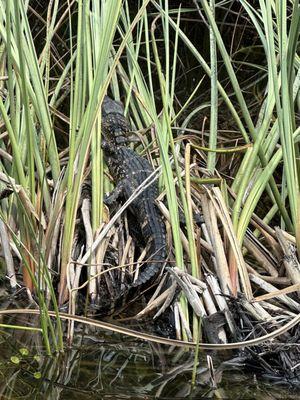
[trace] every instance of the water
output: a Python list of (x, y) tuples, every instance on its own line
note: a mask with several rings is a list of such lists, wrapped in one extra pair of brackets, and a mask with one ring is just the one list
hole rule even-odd
[[(73, 346), (63, 354), (50, 358), (44, 354), (40, 335), (21, 331), (2, 330), (0, 336), (0, 399), (89, 399), (168, 399), (226, 398), (231, 399), (300, 399), (298, 391), (287, 386), (278, 386), (252, 373), (244, 373), (241, 368), (230, 367), (223, 361), (232, 358), (232, 353), (218, 355), (211, 353), (214, 364), (214, 379), (216, 388), (213, 387), (212, 377), (207, 366), (207, 354), (202, 353), (197, 372), (197, 383), (193, 389), (191, 385), (193, 362), (193, 352), (139, 341), (113, 334), (93, 331), (83, 334), (79, 330), (76, 334)], [(20, 320), (15, 323), (25, 322)]]

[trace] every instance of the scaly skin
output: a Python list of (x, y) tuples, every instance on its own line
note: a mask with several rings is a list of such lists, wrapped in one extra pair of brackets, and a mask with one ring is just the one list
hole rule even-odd
[[(107, 164), (110, 172), (116, 184), (116, 188), (106, 200), (106, 204), (110, 204), (117, 200), (120, 196), (125, 202), (133, 193), (149, 176), (153, 171), (152, 167), (148, 161), (126, 146), (130, 127), (126, 119), (123, 114), (124, 110), (122, 105), (106, 96), (103, 103), (102, 110), (102, 131), (103, 135), (102, 146)], [(129, 290), (142, 286), (152, 280), (160, 271), (166, 258), (166, 234), (165, 225), (154, 201), (158, 195), (157, 183), (155, 182), (150, 185), (130, 204), (129, 209), (136, 219), (139, 226), (145, 243), (150, 243), (146, 258), (150, 261), (145, 263), (141, 269), (138, 279), (126, 289)]]

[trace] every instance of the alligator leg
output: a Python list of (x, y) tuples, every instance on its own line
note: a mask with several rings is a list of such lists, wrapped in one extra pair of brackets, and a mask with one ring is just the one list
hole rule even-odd
[(111, 205), (117, 201), (119, 197), (121, 197), (124, 192), (124, 181), (120, 181), (116, 186), (114, 190), (109, 194), (104, 196), (104, 204), (108, 205), (107, 206)]

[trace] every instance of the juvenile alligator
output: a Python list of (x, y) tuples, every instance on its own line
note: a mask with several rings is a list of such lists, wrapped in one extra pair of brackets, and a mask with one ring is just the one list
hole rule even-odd
[[(106, 162), (110, 172), (116, 184), (114, 191), (105, 199), (105, 203), (109, 205), (113, 203), (119, 198), (126, 201), (133, 193), (149, 176), (153, 172), (153, 168), (147, 160), (128, 147), (126, 147), (130, 130), (129, 124), (124, 115), (124, 110), (122, 104), (113, 100), (106, 96), (102, 106), (102, 146)], [(137, 279), (126, 290), (126, 292), (131, 291), (135, 288), (141, 287), (153, 279), (160, 271), (166, 258), (166, 234), (165, 225), (154, 201), (158, 195), (157, 183), (155, 182), (149, 185), (138, 197), (131, 202), (129, 209), (135, 218), (140, 229), (144, 243), (149, 245), (146, 257), (149, 261), (144, 264)]]

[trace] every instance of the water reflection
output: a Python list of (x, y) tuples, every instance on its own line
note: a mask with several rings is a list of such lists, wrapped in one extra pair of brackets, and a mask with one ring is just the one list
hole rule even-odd
[[(158, 398), (165, 399), (198, 398), (271, 399), (288, 398), (288, 390), (273, 388), (265, 383), (259, 382), (254, 375), (244, 375), (239, 369), (232, 370), (221, 360), (212, 355), (215, 364), (214, 373), (208, 368), (206, 355), (202, 353), (197, 372), (197, 383), (193, 389), (191, 383), (193, 363), (193, 352), (182, 349), (169, 348), (160, 345), (137, 342), (114, 334), (94, 332), (77, 332), (73, 346), (64, 353), (55, 357), (48, 357), (43, 354), (39, 335), (17, 332), (2, 331), (0, 338), (0, 399), (70, 399), (88, 399), (92, 397), (96, 399), (147, 399)], [(28, 349), (29, 354), (22, 355), (22, 348)], [(296, 398), (292, 391), (289, 398)]]

